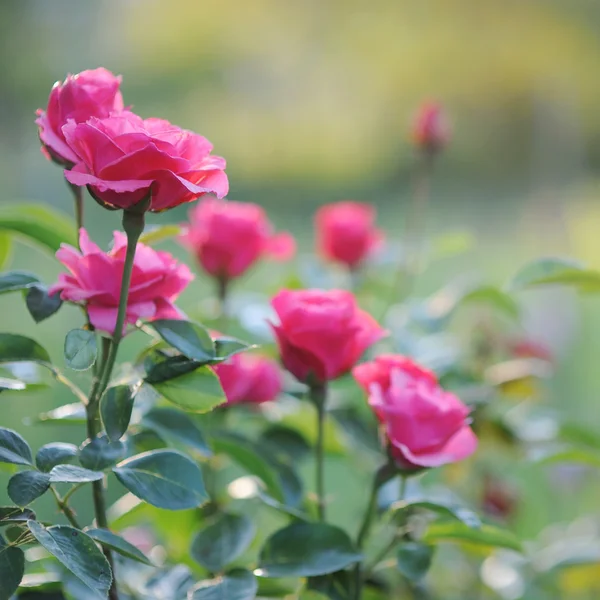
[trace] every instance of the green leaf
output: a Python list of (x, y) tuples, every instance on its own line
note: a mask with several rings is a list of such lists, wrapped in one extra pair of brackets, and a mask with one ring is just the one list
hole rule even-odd
[(205, 413), (226, 402), (226, 398), (218, 378), (214, 372), (208, 366), (203, 366), (190, 373), (176, 377), (167, 381), (151, 385), (166, 399), (190, 412)]
[(397, 552), (397, 565), (398, 569), (402, 575), (411, 581), (419, 581), (425, 576), (431, 565), (435, 547), (415, 541), (403, 541)]
[(255, 444), (239, 435), (228, 432), (213, 432), (212, 443), (215, 452), (225, 454), (249, 473), (256, 476), (262, 480), (270, 494), (278, 500), (283, 502), (284, 498), (281, 482), (276, 472), (270, 463), (265, 460), (264, 456), (260, 453)]
[(127, 452), (127, 447), (122, 441), (111, 442), (104, 434), (92, 440), (85, 441), (79, 452), (79, 461), (83, 467), (96, 471), (100, 471), (114, 465), (125, 457)]
[(29, 520), (35, 520), (36, 518), (34, 511), (27, 509), (23, 509), (19, 507), (9, 506), (0, 507), (0, 526), (5, 526), (20, 522), (25, 522)]
[(166, 439), (181, 443), (198, 452), (201, 456), (208, 457), (212, 454), (200, 430), (188, 415), (179, 410), (170, 408), (155, 408), (144, 415), (141, 424)]
[(128, 558), (147, 565), (152, 565), (152, 563), (140, 550), (120, 536), (106, 529), (87, 529), (85, 533), (95, 540), (103, 545)]
[(280, 425), (272, 425), (263, 432), (260, 439), (262, 445), (268, 448), (276, 455), (285, 457), (291, 462), (301, 460), (307, 457), (311, 452), (311, 448), (304, 436), (294, 429)]
[(45, 473), (41, 473), (37, 471), (24, 471), (14, 474), (9, 481), (7, 491), (9, 496), (14, 503), (22, 507), (26, 506), (44, 494), (50, 488), (50, 476)]
[(121, 483), (132, 493), (143, 500), (154, 506), (171, 510), (182, 510), (196, 507), (204, 503), (208, 498), (205, 489), (201, 471), (197, 465), (187, 457), (179, 452), (168, 450), (155, 450), (132, 457), (120, 463), (113, 471)]
[(33, 458), (31, 450), (25, 439), (16, 432), (12, 430), (4, 428), (0, 428), (0, 462), (25, 465), (32, 465)]
[(145, 381), (149, 384), (161, 383), (194, 371), (203, 365), (199, 361), (192, 360), (180, 355), (166, 357), (157, 351), (149, 354), (144, 362), (146, 373)]
[(430, 525), (421, 539), (424, 543), (435, 543), (443, 541), (450, 541), (461, 542), (483, 546), (507, 548), (518, 552), (522, 551), (521, 543), (512, 532), (500, 528), (492, 525), (484, 524), (479, 528), (472, 528), (458, 522), (435, 522)]
[(67, 365), (74, 370), (82, 371), (91, 368), (96, 361), (97, 355), (97, 347), (96, 334), (92, 331), (81, 329), (72, 329), (66, 336), (64, 346), (64, 354)]
[(9, 545), (0, 535), (0, 600), (10, 600), (18, 588), (24, 575), (25, 563), (25, 559), (23, 551), (19, 548)]
[(0, 233), (0, 268), (5, 268), (10, 261), (12, 251), (12, 241), (10, 236), (5, 233)]
[(33, 340), (21, 335), (5, 333), (0, 333), (0, 363), (5, 362), (24, 362), (28, 361), (46, 363), (50, 363), (50, 358), (48, 353), (43, 347)]
[(61, 307), (63, 302), (58, 292), (52, 295), (48, 295), (48, 288), (40, 284), (29, 286), (25, 298), (27, 308), (36, 323), (41, 322), (56, 313)]
[(553, 453), (542, 456), (537, 462), (544, 464), (551, 464), (562, 463), (564, 462), (582, 464), (600, 468), (600, 452), (593, 450), (578, 448), (572, 448), (568, 449), (562, 449)]
[(520, 315), (520, 308), (516, 301), (507, 293), (493, 286), (486, 285), (478, 287), (466, 293), (461, 299), (459, 303), (460, 306), (473, 303), (486, 304), (514, 319), (518, 319)]
[(149, 324), (162, 338), (167, 343), (178, 350), (186, 357), (193, 360), (208, 362), (215, 357), (215, 346), (207, 330), (199, 324), (189, 321), (173, 319), (154, 320)]
[(47, 528), (35, 521), (28, 521), (28, 528), (41, 545), (90, 589), (106, 597), (112, 582), (112, 575), (110, 566), (104, 555), (90, 536), (79, 530), (69, 526), (60, 525)]
[(127, 431), (131, 418), (135, 396), (135, 390), (126, 385), (119, 385), (108, 388), (101, 398), (100, 407), (100, 411), (102, 419), (108, 438), (112, 441), (118, 441)]
[(61, 464), (54, 467), (49, 473), (50, 479), (50, 483), (84, 483), (102, 480), (104, 474), (100, 471), (94, 471), (74, 465)]
[(147, 226), (145, 230), (140, 237), (139, 242), (146, 245), (152, 245), (177, 236), (181, 233), (181, 226), (174, 224), (150, 227)]
[(12, 271), (6, 273), (0, 274), (0, 294), (27, 289), (36, 284), (40, 283), (39, 279), (36, 275), (22, 271)]
[(330, 600), (330, 597), (317, 591), (310, 590), (302, 591), (298, 597), (298, 600)]
[(220, 572), (243, 553), (251, 543), (256, 533), (256, 529), (252, 521), (248, 517), (233, 514), (221, 513), (200, 530), (192, 542), (191, 557), (211, 572)]
[[(353, 588), (353, 581), (351, 573), (347, 571), (339, 571), (331, 574), (309, 578), (307, 582), (307, 587), (309, 591), (303, 593), (300, 598), (304, 599), (306, 593), (308, 599), (312, 599), (309, 593), (318, 594), (315, 598), (320, 599), (321, 595), (330, 600), (354, 600), (354, 594), (350, 593)], [(366, 600), (363, 592), (361, 600)]]
[(600, 272), (588, 270), (579, 262), (571, 259), (559, 258), (541, 258), (526, 265), (513, 277), (507, 286), (512, 290), (520, 290), (542, 285), (559, 284), (572, 286), (583, 292), (595, 292), (600, 291)]
[(212, 580), (201, 582), (191, 589), (188, 594), (188, 600), (254, 600), (258, 589), (256, 579), (253, 574), (248, 571), (241, 569), (235, 569), (223, 576)]
[(223, 361), (236, 354), (257, 347), (232, 337), (218, 337), (213, 340), (215, 347), (215, 358)]
[(274, 533), (265, 543), (261, 551), (259, 568), (261, 577), (311, 577), (335, 572), (345, 568), (361, 560), (362, 556), (356, 550), (347, 534), (342, 530), (334, 526), (322, 523), (294, 523)]
[(77, 456), (78, 451), (76, 445), (60, 442), (54, 442), (42, 446), (38, 451), (35, 459), (36, 465), (40, 471), (47, 472), (51, 471), (53, 467), (62, 464), (68, 464), (74, 462)]
[(13, 391), (21, 391), (26, 389), (27, 385), (23, 382), (19, 380), (6, 378), (4, 377), (0, 377), (0, 391), (4, 391), (8, 390)]
[(55, 423), (79, 425), (86, 423), (86, 418), (85, 407), (79, 402), (77, 402), (61, 406), (51, 411), (44, 413), (38, 414), (38, 421), (42, 423)]
[[(431, 500), (424, 498), (412, 498), (407, 501), (399, 501), (393, 504), (391, 508), (392, 512), (398, 512), (402, 513), (407, 510), (416, 509), (423, 509), (431, 511), (443, 516), (458, 520), (468, 527), (475, 528), (481, 527), (481, 521), (475, 512), (467, 508), (451, 502), (444, 501), (439, 499)], [(402, 519), (406, 518), (402, 515)]]
[(77, 247), (77, 232), (75, 223), (66, 214), (50, 209), (44, 205), (24, 203), (0, 206), (0, 230), (7, 230), (21, 234), (49, 249), (52, 253), (56, 252), (62, 243), (67, 243), (73, 246)]

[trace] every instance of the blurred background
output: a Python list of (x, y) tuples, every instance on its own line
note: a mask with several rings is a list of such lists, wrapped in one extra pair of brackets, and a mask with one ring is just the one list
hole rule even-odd
[[(545, 254), (566, 254), (600, 268), (600, 109), (600, 3), (595, 0), (315, 0), (222, 0), (216, 3), (193, 0), (100, 0), (89, 2), (22, 0), (0, 3), (0, 202), (36, 201), (70, 212), (72, 200), (59, 169), (41, 156), (34, 118), (35, 109), (45, 107), (51, 84), (69, 74), (101, 65), (123, 76), (123, 97), (142, 117), (159, 116), (206, 136), (227, 160), (231, 199), (261, 203), (278, 227), (293, 232), (303, 253), (313, 253), (312, 212), (323, 203), (344, 199), (373, 202), (390, 238), (400, 238), (409, 202), (415, 155), (408, 134), (412, 115), (422, 100), (435, 99), (444, 105), (453, 125), (453, 139), (436, 165), (427, 227), (430, 236), (457, 235), (468, 241), (460, 254), (432, 265), (418, 282), (418, 294), (430, 294), (455, 273), (473, 273), (499, 286), (527, 260)], [(600, 299), (579, 298), (562, 289), (523, 294), (522, 300), (531, 310), (526, 326), (559, 357), (557, 374), (545, 392), (547, 405), (575, 422), (598, 425), (600, 330)], [(530, 482), (520, 527), (524, 537), (538, 535), (551, 520), (569, 522), (598, 503), (595, 494), (573, 496), (568, 484), (558, 491), (541, 478)], [(35, 448), (54, 438), (78, 442), (81, 433), (68, 428), (27, 428), (27, 418), (69, 401), (58, 390), (22, 395), (1, 395), (0, 424), (22, 431)], [(2, 297), (0, 329), (36, 337), (62, 365), (62, 337), (79, 315), (67, 309), (36, 327), (17, 297)], [(59, 270), (55, 260), (21, 244), (15, 250), (11, 268), (30, 269), (52, 283)], [(118, 214), (102, 210), (88, 199), (86, 220), (94, 238), (106, 247), (112, 229), (119, 227)], [(280, 285), (286, 275), (286, 267), (260, 267), (246, 282), (247, 288), (261, 290), (268, 271), (270, 287)], [(201, 274), (182, 298), (183, 309), (192, 309), (211, 289)], [(150, 218), (152, 222), (183, 221), (187, 207)], [(0, 472), (0, 503), (5, 503), (5, 475)], [(182, 258), (186, 253), (173, 243), (165, 246)], [(128, 340), (126, 352), (134, 353), (136, 342)]]

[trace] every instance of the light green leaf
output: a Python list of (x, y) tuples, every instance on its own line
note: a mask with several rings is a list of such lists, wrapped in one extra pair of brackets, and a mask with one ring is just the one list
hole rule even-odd
[(96, 361), (97, 355), (97, 347), (96, 334), (92, 331), (81, 329), (72, 329), (66, 336), (64, 346), (64, 355), (68, 366), (72, 369), (82, 371), (91, 368)]
[(126, 385), (119, 385), (108, 388), (101, 398), (100, 407), (101, 416), (108, 438), (112, 441), (118, 441), (127, 431), (131, 418), (136, 390)]
[(458, 522), (435, 522), (430, 525), (421, 539), (422, 542), (433, 544), (444, 541), (452, 541), (490, 547), (498, 547), (505, 548), (521, 552), (522, 550), (521, 544), (517, 537), (511, 532), (492, 525), (484, 524), (478, 528), (472, 528)]
[(346, 532), (334, 526), (322, 523), (294, 523), (274, 533), (265, 543), (261, 551), (258, 575), (266, 577), (311, 577), (335, 572), (343, 569), (361, 560), (362, 556), (354, 547)]
[(568, 449), (562, 449), (553, 453), (542, 456), (537, 462), (544, 464), (569, 463), (577, 463), (600, 468), (600, 451), (581, 448), (570, 448)]
[(90, 589), (105, 597), (107, 596), (112, 582), (112, 575), (109, 563), (91, 537), (79, 530), (69, 526), (60, 525), (47, 528), (35, 521), (28, 521), (28, 528), (40, 544)]
[(200, 530), (193, 540), (190, 553), (193, 559), (210, 571), (215, 572), (220, 572), (243, 553), (251, 543), (256, 533), (256, 529), (252, 521), (248, 517), (233, 514), (221, 513)]
[(0, 269), (6, 267), (10, 261), (12, 252), (12, 241), (10, 235), (1, 232), (0, 237)]
[(60, 464), (68, 464), (74, 462), (77, 456), (77, 448), (75, 445), (61, 442), (54, 442), (42, 446), (38, 451), (35, 459), (36, 465), (40, 471), (47, 472), (51, 471), (54, 467)]
[(186, 357), (193, 360), (208, 362), (215, 357), (215, 346), (207, 330), (199, 324), (189, 321), (173, 319), (154, 320), (149, 325), (161, 336), (164, 341), (179, 351)]
[(12, 501), (19, 506), (23, 507), (26, 506), (44, 494), (50, 488), (50, 475), (36, 471), (22, 471), (12, 476), (8, 483), (7, 492)]
[(160, 383), (151, 384), (164, 398), (190, 412), (205, 413), (226, 402), (226, 398), (218, 378), (211, 368), (204, 366), (191, 372)]
[(171, 510), (182, 510), (196, 507), (204, 503), (208, 498), (205, 489), (201, 471), (197, 465), (187, 457), (179, 452), (168, 450), (155, 450), (134, 456), (120, 463), (113, 471), (121, 483), (132, 493), (152, 505)]
[(146, 245), (152, 245), (177, 236), (181, 233), (181, 226), (174, 224), (151, 227), (147, 227), (141, 236), (139, 242)]
[(95, 540), (103, 545), (128, 558), (147, 565), (152, 565), (152, 563), (139, 549), (118, 535), (106, 529), (88, 529), (84, 532)]
[(595, 292), (600, 291), (600, 272), (586, 269), (580, 262), (565, 258), (541, 258), (526, 265), (513, 277), (507, 286), (512, 290), (520, 290), (543, 285), (558, 284), (572, 286), (583, 292)]
[(25, 203), (10, 204), (0, 207), (0, 230), (11, 231), (22, 235), (44, 246), (54, 254), (63, 242), (76, 247), (78, 242), (76, 226), (69, 216), (49, 208), (44, 205)]
[(240, 569), (235, 569), (223, 576), (212, 580), (201, 582), (191, 589), (188, 594), (188, 600), (254, 600), (258, 589), (256, 579), (253, 574), (248, 571)]

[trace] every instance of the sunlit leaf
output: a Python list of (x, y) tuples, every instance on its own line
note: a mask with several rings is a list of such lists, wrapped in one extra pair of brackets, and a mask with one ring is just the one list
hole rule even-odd
[(140, 237), (139, 242), (146, 245), (152, 245), (177, 236), (181, 233), (181, 226), (174, 224), (168, 224), (166, 225), (151, 227), (147, 227)]
[(552, 284), (573, 286), (580, 291), (587, 292), (593, 292), (600, 291), (600, 272), (586, 269), (584, 265), (575, 260), (564, 258), (541, 258), (526, 265), (513, 277), (507, 286), (512, 290), (520, 290), (533, 287)]
[(425, 533), (421, 539), (424, 543), (436, 543), (444, 541), (473, 544), (482, 546), (506, 548), (519, 552), (522, 550), (520, 541), (512, 532), (492, 525), (484, 524), (478, 528), (473, 528), (458, 522), (434, 522), (429, 525)]

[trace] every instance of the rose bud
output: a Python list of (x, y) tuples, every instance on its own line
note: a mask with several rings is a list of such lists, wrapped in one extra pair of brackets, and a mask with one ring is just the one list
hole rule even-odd
[(372, 362), (365, 363), (354, 368), (353, 375), (361, 387), (367, 392), (369, 404), (380, 422), (388, 444), (391, 456), (402, 469), (417, 469), (427, 467), (435, 467), (464, 459), (473, 453), (477, 446), (477, 439), (469, 425), (469, 409), (453, 394), (441, 388), (434, 373), (430, 372), (408, 358), (400, 355), (381, 355)]
[(83, 123), (91, 117), (103, 118), (123, 110), (123, 101), (120, 89), (121, 78), (102, 68), (84, 71), (76, 75), (68, 75), (65, 81), (55, 83), (51, 91), (46, 110), (38, 109), (36, 123), (39, 127), (39, 133), (43, 151), (47, 157), (58, 163), (69, 167), (78, 162), (78, 155), (68, 146), (61, 128), (70, 120), (76, 123)]
[(349, 292), (341, 290), (322, 291), (318, 290), (282, 290), (272, 299), (271, 304), (279, 318), (279, 324), (272, 326), (276, 336), (283, 364), (298, 380), (312, 385), (323, 383), (341, 376), (353, 367), (367, 348), (375, 343), (386, 334), (385, 330), (367, 313), (359, 308), (353, 295)]
[(383, 233), (374, 226), (376, 215), (376, 209), (368, 204), (349, 201), (344, 201), (323, 206), (316, 212), (315, 220), (318, 252), (329, 261), (343, 263), (350, 269), (355, 269), (379, 247), (383, 239)]
[(451, 133), (450, 126), (445, 113), (441, 105), (436, 103), (426, 102), (419, 109), (412, 123), (412, 138), (415, 145), (420, 149), (432, 155), (444, 148), (450, 140)]

